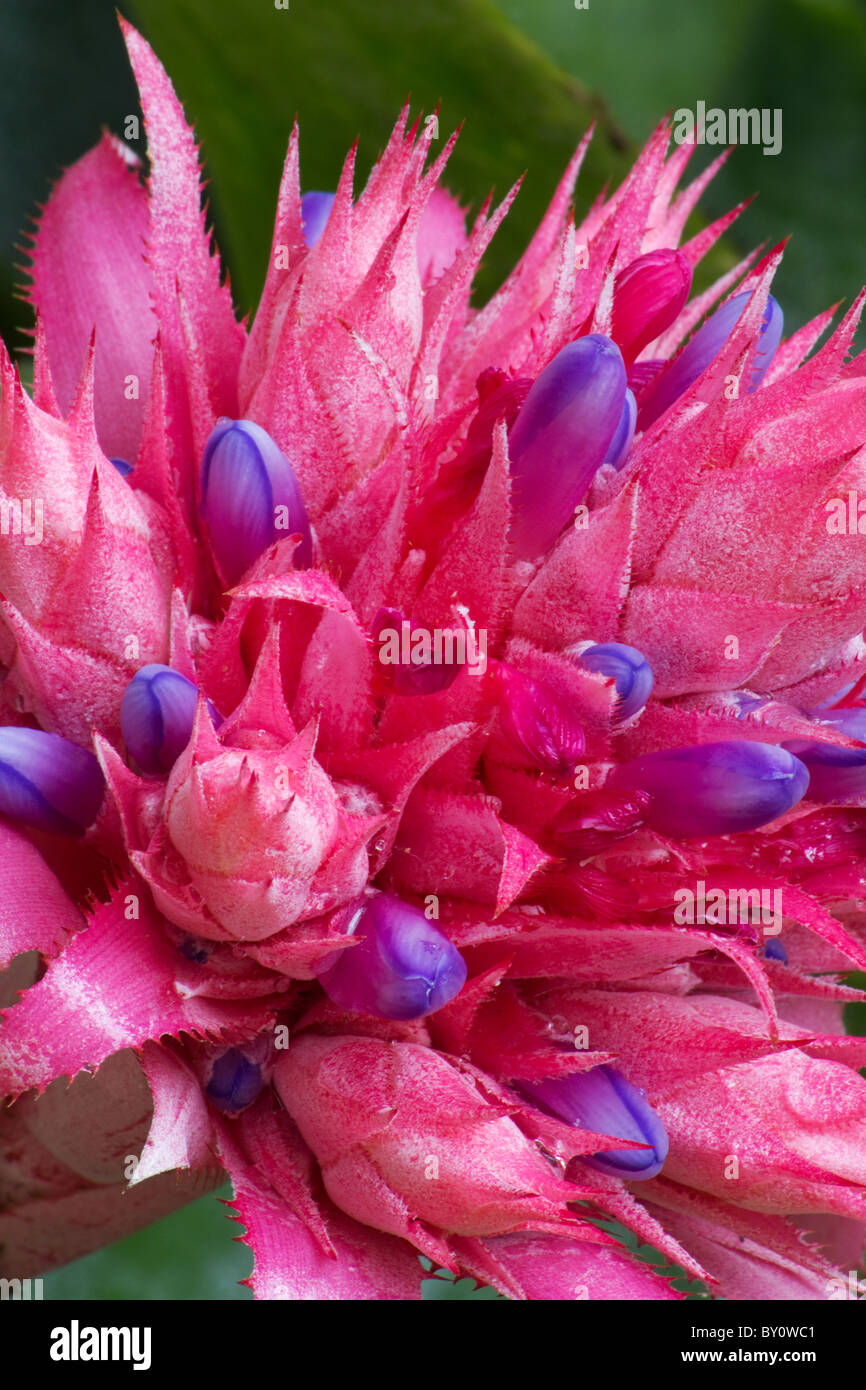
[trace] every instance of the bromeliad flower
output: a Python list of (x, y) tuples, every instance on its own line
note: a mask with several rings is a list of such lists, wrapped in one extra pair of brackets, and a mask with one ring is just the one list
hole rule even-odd
[[(622, 186), (574, 227), (569, 204), (588, 140), (583, 140), (523, 260), (488, 306), (471, 307), (472, 276), (517, 191), (466, 226), (441, 182), (453, 140), (428, 168), (429, 136), (401, 120), (357, 198), (350, 155), (334, 192), (300, 193), (298, 131), (289, 140), (268, 277), (250, 332), (236, 321), (202, 218), (197, 148), (166, 75), (140, 35), (123, 25), (148, 127), (149, 171), (108, 135), (59, 180), (38, 226), (31, 270), (37, 321), (33, 399), (3, 358), (0, 481), (5, 498), (44, 499), (44, 540), (10, 535), (1, 550), (3, 727), (0, 731), (2, 1017), (0, 1091), (17, 1101), (0, 1114), (0, 1271), (33, 1275), (117, 1237), (231, 1175), (259, 1298), (418, 1298), (420, 1254), (520, 1298), (674, 1298), (673, 1288), (606, 1232), (612, 1217), (725, 1298), (822, 1298), (866, 1219), (866, 1042), (843, 1034), (844, 971), (866, 967), (866, 778), (858, 693), (866, 670), (866, 538), (825, 527), (826, 498), (866, 487), (866, 373), (851, 351), (860, 301), (816, 352), (827, 314), (783, 340), (781, 309), (769, 292), (782, 249), (745, 261), (691, 301), (692, 272), (737, 212), (681, 241), (705, 178), (674, 194), (692, 153), (660, 125)], [(424, 657), (381, 662), (386, 628)]]

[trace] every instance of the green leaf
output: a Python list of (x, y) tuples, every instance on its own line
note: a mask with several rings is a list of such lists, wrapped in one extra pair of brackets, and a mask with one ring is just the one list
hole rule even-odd
[(333, 190), (349, 146), (360, 135), (359, 168), (363, 177), (382, 147), (409, 91), (414, 111), (432, 112), (441, 99), (440, 141), (463, 119), (467, 124), (446, 174), (447, 186), (476, 210), (493, 185), (500, 197), (527, 168), (526, 185), (490, 249), (481, 292), (490, 292), (515, 262), (529, 238), (575, 145), (593, 118), (601, 121), (580, 182), (584, 207), (607, 179), (618, 179), (627, 168), (626, 146), (599, 102), (514, 29), (489, 0), (442, 0), (418, 5), (401, 0), (291, 0), (290, 9), (278, 9), (267, 0), (241, 5), (234, 0), (132, 0), (131, 15), (161, 55), (203, 143), (219, 236), (231, 266), (234, 289), (244, 308), (254, 306), (263, 280), (281, 166), (295, 111), (300, 119), (303, 187)]
[[(689, 0), (609, 0), (578, 11), (569, 3), (540, 4), (535, 0), (497, 0), (500, 9), (571, 73), (600, 93), (632, 139), (642, 140), (663, 113), (705, 101), (708, 107), (778, 110), (782, 113), (782, 149), (777, 155), (764, 156), (761, 146), (739, 146), (701, 202), (705, 214), (715, 217), (757, 191), (759, 198), (733, 227), (728, 239), (743, 252), (765, 240), (773, 244), (793, 234), (773, 289), (786, 312), (786, 333), (841, 298), (852, 299), (866, 278), (863, 230), (866, 220), (866, 123), (866, 13), (861, 0), (750, 0), (750, 4), (697, 4)], [(703, 161), (720, 151), (708, 147)]]
[[(224, 1208), (213, 1194), (175, 1212), (155, 1224), (44, 1276), (44, 1299), (103, 1300), (251, 1300), (252, 1292), (237, 1283), (251, 1272), (252, 1256), (248, 1248), (231, 1240), (237, 1229), (227, 1218)], [(232, 1190), (228, 1185), (218, 1195), (229, 1199)]]
[(449, 1270), (437, 1270), (436, 1276), (422, 1281), (422, 1301), (509, 1301), (494, 1289), (486, 1286), (477, 1285), (472, 1278), (466, 1277), (457, 1280)]
[(15, 298), (13, 290), (25, 277), (16, 269), (25, 259), (20, 250), (22, 234), (61, 171), (97, 142), (104, 124), (121, 133), (125, 116), (138, 110), (135, 90), (111, 0), (28, 0), (28, 4), (4, 7), (2, 44), (0, 48), (0, 333), (9, 346), (17, 346), (17, 330), (31, 322), (30, 309)]
[[(862, 1036), (866, 1035), (866, 1002), (856, 1001), (845, 1005), (843, 1009), (843, 1020), (846, 1033), (853, 1035)], [(866, 973), (859, 971), (855, 971), (845, 974), (844, 983), (850, 987), (862, 990), (866, 989)], [(866, 1069), (861, 1069), (862, 1075)]]

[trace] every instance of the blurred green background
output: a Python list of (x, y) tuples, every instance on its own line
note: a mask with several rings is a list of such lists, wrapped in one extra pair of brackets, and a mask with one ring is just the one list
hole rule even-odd
[[(702, 211), (709, 218), (757, 191), (761, 196), (731, 232), (727, 260), (762, 241), (794, 233), (776, 285), (792, 328), (830, 303), (856, 294), (864, 273), (863, 235), (866, 206), (866, 10), (862, 0), (614, 0), (590, 0), (586, 10), (569, 0), (292, 0), (285, 11), (266, 0), (127, 0), (124, 11), (155, 43), (203, 140), (217, 230), (239, 302), (246, 312), (255, 305), (268, 250), (275, 191), (292, 117), (300, 115), (304, 186), (333, 189), (349, 143), (360, 135), (359, 170), (369, 169), (406, 94), (427, 113), (442, 101), (442, 138), (463, 119), (467, 125), (448, 172), (450, 187), (475, 209), (493, 185), (501, 195), (524, 169), (529, 173), (516, 205), (488, 254), (479, 289), (489, 294), (524, 246), (570, 152), (593, 115), (601, 125), (578, 190), (583, 208), (606, 180), (620, 177), (633, 150), (663, 113), (704, 100), (708, 106), (782, 109), (783, 146), (778, 156), (764, 156), (759, 147), (740, 147), (705, 197)], [(111, 0), (5, 0), (0, 78), (0, 331), (20, 349), (29, 308), (13, 298), (19, 234), (61, 169), (96, 141), (103, 124), (119, 133), (137, 104)], [(695, 156), (700, 165), (718, 151), (709, 148)]]
[[(759, 190), (759, 197), (713, 259), (716, 269), (758, 243), (794, 233), (776, 287), (790, 330), (832, 302), (853, 297), (864, 278), (866, 207), (866, 10), (860, 0), (590, 0), (585, 10), (568, 0), (295, 0), (285, 10), (266, 0), (129, 0), (121, 7), (156, 46), (202, 139), (214, 222), (241, 308), (252, 310), (262, 279), (279, 173), (292, 117), (300, 116), (304, 187), (333, 189), (348, 145), (360, 135), (360, 173), (367, 173), (406, 94), (427, 113), (441, 100), (442, 137), (464, 118), (467, 123), (446, 181), (474, 209), (493, 185), (500, 196), (520, 173), (529, 170), (521, 195), (482, 267), (480, 294), (490, 293), (524, 246), (575, 143), (594, 116), (600, 128), (580, 183), (578, 204), (584, 209), (606, 180), (617, 180), (658, 118), (681, 106), (782, 108), (783, 146), (774, 158), (751, 146), (738, 149), (702, 202), (706, 219)], [(19, 352), (30, 310), (15, 294), (21, 234), (60, 171), (97, 140), (102, 125), (120, 133), (137, 104), (111, 0), (4, 0), (0, 84), (0, 333)], [(211, 1198), (46, 1279), (46, 1297), (131, 1298), (247, 1298), (235, 1282), (249, 1273), (249, 1252), (235, 1243), (217, 1200)], [(701, 168), (715, 149), (695, 156)]]

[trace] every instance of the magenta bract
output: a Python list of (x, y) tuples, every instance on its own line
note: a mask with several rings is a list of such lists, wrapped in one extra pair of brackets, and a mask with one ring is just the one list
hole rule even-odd
[[(771, 288), (783, 247), (747, 259), (687, 303), (692, 272), (732, 220), (727, 216), (682, 239), (705, 174), (676, 193), (692, 154), (662, 122), (619, 188), (573, 202), (583, 140), (516, 270), (486, 305), (472, 292), (475, 274), (516, 193), (466, 214), (442, 183), (452, 145), (404, 110), (363, 188), (350, 155), (330, 194), (301, 194), (299, 132), (289, 138), (265, 285), (251, 323), (239, 323), (203, 211), (198, 146), (167, 76), (142, 36), (123, 23), (148, 135), (148, 171), (111, 135), (60, 176), (37, 223), (30, 294), (38, 311), (31, 395), (0, 352), (0, 664), (0, 1098), (0, 1241), (0, 1278), (37, 1277), (231, 1179), (257, 1297), (293, 1301), (419, 1298), (419, 1255), (518, 1299), (672, 1299), (678, 1290), (606, 1231), (613, 1220), (724, 1300), (827, 1299), (859, 1264), (866, 1227), (866, 1042), (845, 1032), (842, 1013), (865, 966), (866, 814), (858, 704), (866, 677), (866, 534), (827, 526), (827, 506), (866, 494), (866, 372), (853, 350), (861, 299), (828, 334), (827, 314), (785, 339)], [(385, 620), (437, 655), (418, 664), (379, 660)], [(484, 669), (441, 656), (444, 633), (477, 638)]]

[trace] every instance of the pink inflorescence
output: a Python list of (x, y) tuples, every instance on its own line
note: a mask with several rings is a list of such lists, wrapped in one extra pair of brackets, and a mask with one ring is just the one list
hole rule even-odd
[(860, 301), (818, 350), (829, 314), (782, 338), (782, 311), (769, 292), (782, 247), (751, 257), (691, 300), (692, 273), (737, 212), (683, 238), (704, 177), (676, 193), (692, 152), (659, 126), (621, 187), (573, 224), (572, 194), (588, 141), (582, 142), (520, 264), (486, 307), (471, 305), (472, 278), (516, 191), (472, 222), (440, 183), (453, 141), (430, 163), (430, 138), (403, 116), (359, 195), (350, 156), (333, 192), (301, 193), (298, 130), (289, 140), (267, 280), (251, 329), (237, 321), (203, 217), (197, 148), (167, 76), (142, 37), (123, 24), (149, 134), (149, 173), (109, 135), (58, 180), (34, 237), (31, 295), (37, 314), (33, 397), (2, 357), (0, 487), (20, 526), (0, 548), (0, 852), (5, 874), (0, 916), (0, 1093), (17, 1101), (0, 1113), (0, 1274), (20, 1278), (71, 1259), (231, 1177), (259, 1298), (419, 1298), (421, 1256), (522, 1299), (680, 1297), (608, 1231), (611, 1218), (725, 1299), (823, 1299), (862, 1252), (866, 1217), (866, 1041), (844, 1034), (845, 972), (866, 968), (866, 727), (863, 718), (866, 535), (825, 525), (828, 503), (866, 487), (866, 372), (851, 350)]

